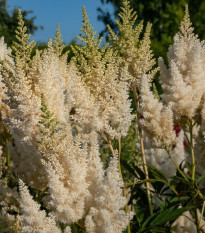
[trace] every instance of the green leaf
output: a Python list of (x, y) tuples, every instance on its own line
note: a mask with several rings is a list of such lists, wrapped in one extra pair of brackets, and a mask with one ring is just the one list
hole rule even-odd
[(193, 206), (189, 206), (176, 209), (178, 207), (176, 206), (172, 206), (172, 207), (163, 211), (158, 212), (148, 218), (144, 223), (142, 227), (143, 231), (144, 230), (148, 227), (148, 229), (152, 229), (152, 227), (154, 227), (158, 226), (163, 225), (169, 222), (174, 221), (185, 212), (190, 210), (194, 208)]
[(203, 175), (198, 178), (196, 183), (200, 183), (201, 181), (205, 180), (205, 175)]
[(175, 210), (176, 206), (172, 207), (171, 208), (164, 211), (155, 218), (150, 225), (151, 226), (157, 225), (161, 225), (167, 223), (167, 222), (176, 220), (179, 216), (186, 211), (188, 211), (192, 209), (194, 207), (190, 206), (192, 207), (185, 207), (178, 209)]
[(152, 183), (152, 185), (156, 193), (161, 194), (162, 194), (168, 190), (169, 189), (170, 189), (169, 185), (168, 187), (166, 183), (166, 186), (165, 183), (161, 181), (157, 181), (157, 182)]
[(186, 167), (190, 173), (192, 173), (192, 169), (193, 165), (188, 163), (186, 163)]
[(155, 179), (164, 183), (165, 184), (169, 184), (169, 182), (165, 175), (160, 171), (153, 166), (149, 165), (148, 166), (148, 170), (150, 174), (150, 178), (154, 177)]
[[(175, 182), (177, 182), (174, 184), (179, 184), (181, 182), (190, 186), (191, 185), (193, 184), (189, 181), (193, 181), (192, 180), (188, 181), (185, 179), (183, 179), (185, 178), (180, 175), (179, 176), (174, 176), (172, 181), (170, 181), (170, 183)], [(189, 179), (192, 177), (190, 177), (185, 173), (184, 173), (187, 178)]]
[(166, 199), (161, 203), (160, 207), (160, 211), (163, 211), (174, 206), (175, 206), (177, 209), (179, 205), (184, 201), (190, 200), (188, 199), (191, 197), (185, 196), (181, 197), (170, 197)]
[(147, 229), (147, 230), (141, 232), (147, 232), (148, 231), (154, 233), (167, 233), (168, 231), (167, 230), (167, 226), (165, 227), (152, 227), (151, 229)]
[(144, 180), (146, 178), (144, 172), (137, 166), (135, 166), (135, 169), (138, 174), (139, 175), (141, 180)]
[(137, 184), (149, 182), (152, 183), (159, 182), (159, 180), (155, 179), (145, 179), (143, 180), (139, 180), (137, 183)]
[(128, 170), (130, 174), (131, 174), (135, 177), (138, 175), (136, 174), (134, 169), (126, 162), (128, 161), (122, 160), (120, 162), (123, 167), (127, 170)]

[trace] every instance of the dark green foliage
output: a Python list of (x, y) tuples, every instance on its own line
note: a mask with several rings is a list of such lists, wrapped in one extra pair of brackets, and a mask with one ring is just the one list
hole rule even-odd
[[(194, 207), (191, 206), (178, 208), (180, 203), (181, 202), (177, 202), (176, 205), (170, 206), (172, 207), (167, 206), (166, 209), (159, 211), (154, 214), (147, 219), (143, 224), (140, 232), (150, 232), (148, 231), (155, 232), (166, 232), (171, 229), (171, 226), (168, 226), (172, 223), (180, 216), (185, 212), (190, 210)], [(162, 226), (166, 224), (168, 225), (166, 226)]]
[[(129, 172), (136, 177), (138, 181), (132, 186), (131, 191), (131, 195), (130, 202), (134, 207), (136, 214), (133, 220), (132, 225), (133, 232), (171, 232), (172, 226), (175, 220), (185, 212), (189, 210), (194, 217), (197, 209), (202, 209), (204, 191), (199, 189), (199, 183), (205, 179), (204, 176), (201, 176), (195, 181), (192, 180), (190, 175), (184, 172), (181, 165), (180, 167), (182, 174), (177, 171), (176, 175), (168, 180), (163, 173), (152, 166), (149, 166), (149, 180), (152, 185), (152, 196), (158, 197), (161, 203), (159, 207), (153, 205), (153, 215), (150, 216), (149, 212), (148, 205), (144, 183), (143, 181), (145, 178), (144, 172), (139, 167), (135, 166), (133, 170), (129, 169)], [(191, 171), (191, 165), (189, 164), (184, 165)]]
[[(11, 46), (14, 40), (16, 42), (15, 31), (18, 25), (18, 11), (16, 8), (12, 10), (11, 14), (9, 13), (9, 9), (6, 0), (0, 0), (0, 37), (3, 35), (8, 46)], [(40, 26), (36, 26), (34, 23), (34, 21), (36, 17), (27, 18), (28, 14), (32, 13), (32, 11), (22, 11), (23, 18), (29, 34), (33, 34), (34, 32), (40, 28), (42, 29), (44, 27)]]

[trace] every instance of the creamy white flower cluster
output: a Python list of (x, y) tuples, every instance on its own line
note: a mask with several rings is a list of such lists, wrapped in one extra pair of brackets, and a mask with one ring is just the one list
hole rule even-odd
[[(98, 186), (94, 193), (93, 205), (89, 210), (88, 214), (85, 219), (86, 228), (89, 233), (100, 232), (122, 232), (122, 229), (126, 229), (126, 227), (129, 223), (133, 216), (132, 212), (127, 213), (122, 209), (126, 204), (126, 200), (120, 193), (122, 194), (122, 190), (121, 188), (123, 184), (119, 176), (118, 165), (118, 157), (116, 153), (111, 160), (108, 168), (104, 172), (101, 167), (100, 175), (96, 174), (97, 178), (97, 182)], [(99, 161), (99, 157), (93, 158), (94, 162), (96, 168), (97, 165), (100, 170)], [(93, 187), (92, 192), (94, 191), (94, 184), (96, 184), (95, 179), (92, 182)], [(97, 172), (93, 170), (92, 174)], [(115, 199), (115, 201), (113, 202), (110, 201)], [(119, 211), (119, 207), (121, 208)]]
[(47, 218), (45, 210), (40, 210), (40, 205), (33, 200), (28, 190), (28, 189), (20, 179), (19, 184), (20, 194), (21, 198), (22, 218), (22, 231), (25, 232), (47, 233), (59, 233), (62, 231), (56, 225), (56, 223), (53, 217), (54, 216), (48, 216)]
[[(37, 51), (35, 56), (30, 59), (32, 45), (28, 44), (26, 49), (17, 51), (13, 60), (10, 56), (10, 51), (4, 43), (0, 43), (3, 58), (9, 69), (1, 70), (2, 77), (8, 88), (8, 94), (11, 100), (8, 104), (13, 114), (7, 120), (14, 141), (8, 143), (9, 154), (14, 165), (15, 172), (21, 180), (19, 184), (20, 198), (17, 194), (22, 210), (20, 220), (23, 232), (61, 232), (58, 222), (70, 225), (84, 218), (86, 223), (86, 231), (91, 233), (104, 232), (122, 232), (127, 226), (132, 217), (132, 213), (127, 213), (123, 210), (128, 200), (122, 195), (122, 184), (118, 170), (118, 156), (114, 155), (106, 171), (101, 161), (99, 150), (97, 132), (105, 133), (114, 138), (126, 134), (130, 123), (132, 119), (126, 84), (121, 84), (117, 79), (113, 64), (107, 64), (107, 74), (99, 73), (98, 78), (100, 88), (96, 89), (95, 95), (89, 90), (83, 81), (74, 64), (67, 64), (67, 56), (61, 54), (62, 50), (57, 37), (53, 42), (49, 40), (47, 49), (41, 54)], [(48, 196), (43, 200), (50, 213), (49, 217), (33, 199), (26, 185), (42, 192), (48, 192)], [(1, 113), (5, 118), (8, 114), (3, 108), (10, 110), (6, 103), (2, 102)], [(4, 84), (0, 82), (2, 87), (0, 91), (1, 100), (6, 99)], [(19, 28), (23, 26), (20, 15)], [(67, 227), (65, 232), (69, 232), (71, 228)], [(88, 135), (87, 140), (84, 135)]]
[[(87, 106), (88, 106), (90, 101), (93, 101), (92, 106), (95, 106), (95, 110), (93, 110), (91, 115), (89, 118), (89, 124), (85, 125), (80, 113), (77, 108), (74, 118), (85, 132), (88, 132), (93, 129), (97, 132), (104, 135), (108, 135), (112, 138), (119, 138), (122, 136), (126, 136), (133, 117), (131, 113), (131, 101), (129, 100), (128, 85), (126, 82), (120, 82), (119, 79), (121, 74), (119, 73), (120, 63), (116, 58), (115, 53), (110, 47), (104, 46), (101, 50), (99, 46), (102, 39), (99, 39), (99, 35), (94, 37), (95, 33), (89, 22), (85, 8), (83, 8), (83, 16), (84, 20), (83, 27), (81, 30), (84, 34), (77, 38), (84, 43), (84, 46), (78, 45), (73, 47), (74, 56), (73, 60), (77, 67), (78, 74), (83, 82), (89, 95)], [(84, 114), (88, 115), (88, 113), (84, 110)], [(85, 109), (90, 111), (88, 107)]]
[(147, 80), (146, 76), (142, 77), (140, 90), (141, 96), (141, 107), (139, 111), (141, 115), (141, 125), (153, 143), (153, 146), (161, 148), (166, 148), (176, 143), (176, 138), (174, 130), (174, 126), (179, 125), (187, 133), (191, 124), (196, 126), (201, 125), (203, 131), (204, 124), (203, 117), (203, 107), (205, 99), (205, 83), (204, 79), (205, 75), (205, 51), (204, 42), (201, 42), (193, 33), (193, 29), (189, 18), (188, 9), (186, 9), (185, 15), (180, 27), (180, 30), (174, 38), (174, 44), (170, 46), (167, 54), (169, 67), (167, 68), (162, 58), (159, 58), (160, 74), (160, 80), (163, 91), (161, 98), (162, 101), (158, 100), (150, 90), (150, 85)]
[[(7, 137), (9, 136), (8, 132), (8, 127), (5, 121), (11, 115), (11, 111), (9, 107), (6, 102), (8, 102), (9, 98), (6, 93), (7, 89), (4, 82), (5, 81), (3, 78), (4, 68), (8, 68), (8, 64), (13, 64), (11, 56), (11, 49), (7, 48), (7, 46), (4, 42), (4, 38), (0, 38), (0, 73), (1, 71), (0, 78), (0, 132), (1, 136), (0, 149), (0, 231), (7, 232), (20, 232), (21, 228), (21, 218), (19, 214), (20, 210), (19, 204), (20, 198), (18, 193), (16, 187), (11, 188), (7, 186), (10, 178), (11, 179), (12, 174), (9, 173), (12, 171), (13, 167), (12, 163), (9, 160), (9, 155), (7, 151), (6, 144)], [(5, 165), (9, 163), (9, 170)]]
[[(108, 28), (110, 33), (109, 38), (111, 42), (111, 45), (117, 53), (117, 58), (120, 62), (121, 68), (121, 72), (120, 79), (128, 82), (130, 88), (139, 88), (140, 84), (141, 77), (145, 74), (147, 74), (148, 81), (152, 81), (153, 77), (158, 70), (158, 68), (154, 69), (155, 61), (150, 45), (151, 43), (150, 39), (151, 25), (149, 22), (144, 29), (143, 20), (138, 24), (137, 19), (137, 12), (133, 11), (130, 5), (130, 1), (124, 0), (122, 3), (122, 10), (119, 14), (120, 20), (115, 20), (118, 28), (119, 33), (115, 33), (108, 24)], [(125, 68), (127, 72), (123, 72)], [(144, 34), (142, 33), (144, 30)]]
[(151, 142), (153, 147), (155, 146), (159, 148), (167, 147), (170, 145), (174, 144), (176, 138), (175, 133), (173, 129), (173, 113), (169, 105), (168, 107), (167, 107), (162, 104), (154, 95), (151, 91), (150, 89), (150, 85), (147, 80), (146, 76), (143, 76), (141, 82), (140, 95), (141, 93), (141, 105), (139, 111), (142, 117), (143, 118), (139, 121), (144, 130), (151, 139), (150, 142)]
[(196, 35), (193, 34), (193, 29), (189, 18), (188, 9), (186, 9), (185, 16), (181, 24), (180, 28), (180, 32), (175, 35), (174, 39), (174, 43), (169, 49), (167, 55), (169, 66), (168, 70), (165, 65), (162, 58), (159, 59), (160, 73), (160, 79), (164, 92), (162, 98), (165, 103), (170, 105), (174, 114), (174, 119), (179, 120), (185, 116), (192, 118), (196, 115), (197, 111), (201, 108), (202, 98), (205, 92), (205, 84), (204, 80), (205, 72), (205, 51), (204, 42), (199, 40)]

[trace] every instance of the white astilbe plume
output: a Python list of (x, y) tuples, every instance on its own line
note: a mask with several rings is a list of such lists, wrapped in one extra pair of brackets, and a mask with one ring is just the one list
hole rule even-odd
[[(110, 33), (109, 38), (111, 42), (111, 45), (117, 53), (117, 60), (120, 60), (120, 66), (127, 69), (129, 73), (128, 75), (121, 72), (120, 77), (122, 79), (128, 81), (131, 88), (135, 87), (139, 88), (141, 78), (143, 74), (147, 74), (150, 82), (158, 69), (151, 69), (155, 64), (155, 60), (152, 53), (150, 46), (151, 42), (150, 41), (151, 23), (148, 23), (145, 29), (143, 29), (143, 19), (138, 25), (137, 20), (137, 12), (133, 11), (130, 5), (129, 1), (122, 1), (122, 6), (119, 15), (120, 20), (115, 20), (118, 28), (119, 33), (117, 35), (108, 24), (108, 29)], [(144, 30), (144, 34), (141, 32)]]
[(67, 123), (69, 116), (70, 108), (71, 110), (70, 104), (65, 101), (65, 83), (68, 78), (67, 65), (67, 61), (64, 56), (59, 56), (54, 48), (54, 44), (49, 40), (48, 45), (48, 49), (43, 52), (41, 57), (38, 51), (25, 71), (23, 60), (19, 58), (18, 53), (16, 56), (16, 64), (13, 83), (14, 87), (12, 90), (12, 99), (15, 104), (12, 105), (13, 115), (9, 124), (14, 140), (14, 146), (9, 145), (9, 150), (14, 163), (16, 171), (25, 182), (38, 189), (45, 189), (47, 181), (45, 171), (40, 161), (42, 157), (38, 150), (38, 144), (37, 140), (39, 132), (39, 127), (38, 123), (42, 113), (40, 109), (41, 107), (41, 93), (44, 93), (45, 98), (49, 107), (58, 119), (65, 124)]
[[(7, 118), (10, 114), (11, 116), (11, 111), (9, 107), (9, 106), (3, 101), (8, 100), (8, 96), (6, 94), (7, 89), (5, 85), (2, 81), (4, 80), (2, 80), (2, 76), (0, 73), (0, 116), (1, 120)], [(2, 121), (1, 124), (2, 126)], [(0, 130), (2, 130), (1, 128)]]
[[(46, 166), (48, 174), (48, 180), (49, 191), (51, 195), (50, 197), (49, 204), (51, 208), (53, 216), (54, 214), (56, 218), (57, 219), (65, 223), (73, 223), (81, 219), (85, 213), (85, 198), (87, 191), (87, 189), (86, 192), (82, 192), (88, 187), (85, 186), (87, 186), (85, 182), (81, 183), (83, 186), (80, 186), (79, 181), (82, 176), (83, 175), (79, 174), (77, 175), (81, 175), (80, 177), (76, 177), (74, 184), (73, 182), (73, 174), (71, 174), (71, 180), (67, 178), (63, 183), (62, 178), (63, 177), (60, 177), (51, 165), (47, 164)], [(81, 172), (77, 166), (74, 167), (79, 170), (79, 173)], [(76, 190), (74, 188), (76, 187), (80, 187)], [(78, 189), (83, 188), (80, 190)]]
[(79, 131), (84, 134), (89, 134), (93, 129), (95, 132), (99, 132), (102, 128), (102, 123), (99, 117), (99, 107), (96, 102), (95, 104), (95, 100), (94, 98), (81, 80), (81, 77), (77, 75), (77, 71), (75, 66), (72, 62), (68, 67), (69, 78), (66, 81), (66, 86), (65, 84), (66, 89), (65, 98), (66, 104), (68, 103), (72, 107), (71, 116), (75, 123), (75, 126), (77, 126)]
[[(148, 165), (149, 164), (155, 167), (159, 170), (164, 173), (166, 177), (173, 177), (176, 173), (176, 168), (168, 154), (165, 149), (153, 148), (148, 148), (150, 149), (145, 149), (145, 152), (147, 160), (146, 160)], [(182, 130), (179, 135), (176, 139), (176, 143), (170, 152), (175, 161), (177, 165), (180, 165), (182, 161), (183, 161), (186, 159), (186, 155), (184, 147), (184, 134)]]
[(44, 188), (46, 183), (44, 171), (40, 161), (41, 157), (40, 153), (38, 151), (38, 146), (36, 140), (36, 136), (38, 132), (37, 124), (40, 119), (41, 110), (40, 112), (40, 99), (33, 95), (32, 95), (31, 91), (23, 80), (25, 76), (21, 76), (19, 79), (19, 83), (21, 83), (21, 89), (19, 86), (19, 90), (14, 97), (14, 98), (18, 99), (18, 103), (17, 107), (13, 109), (13, 116), (10, 120), (9, 124), (12, 135), (14, 140), (14, 144), (9, 143), (9, 152), (12, 158), (13, 162), (15, 166), (15, 170), (25, 182), (29, 182), (31, 186), (40, 188)]
[(40, 99), (35, 96), (31, 94), (31, 92), (28, 87), (23, 80), (23, 76), (19, 78), (21, 85), (14, 98), (18, 99), (18, 104), (16, 108), (12, 109), (13, 115), (9, 122), (9, 126), (14, 140), (14, 143), (8, 145), (10, 155), (11, 155), (15, 168), (15, 170), (24, 181), (24, 182), (28, 182), (31, 186), (36, 187), (41, 189), (45, 187), (46, 180), (43, 167), (40, 161), (41, 157), (40, 153), (38, 151), (38, 146), (36, 140), (36, 136), (38, 132), (37, 124), (40, 119), (41, 110), (40, 112)]
[[(70, 91), (73, 85), (69, 85), (69, 81), (73, 77), (69, 77), (70, 73), (67, 64), (67, 57), (61, 54), (63, 46), (60, 44), (62, 43), (58, 29), (53, 43), (49, 40), (47, 49), (45, 49), (42, 55), (37, 51), (36, 55), (31, 60), (31, 54), (33, 43), (28, 43), (29, 37), (26, 31), (21, 13), (19, 11), (19, 26), (17, 32), (19, 41), (15, 45), (15, 63), (13, 77), (10, 77), (8, 84), (11, 98), (13, 116), (10, 120), (9, 125), (14, 139), (14, 143), (9, 145), (9, 152), (15, 165), (15, 171), (19, 174), (20, 178), (33, 187), (40, 189), (45, 189), (47, 181), (45, 170), (40, 161), (42, 157), (38, 150), (38, 141), (39, 127), (38, 123), (41, 117), (41, 94), (43, 93), (48, 106), (61, 123), (68, 124), (69, 115), (72, 108), (72, 94)], [(71, 98), (67, 101), (65, 93), (66, 91), (70, 94)], [(26, 50), (24, 47), (26, 44)]]
[(67, 123), (69, 117), (70, 107), (69, 103), (65, 102), (65, 98), (66, 82), (68, 78), (70, 79), (67, 66), (67, 62), (64, 57), (65, 56), (59, 57), (54, 48), (54, 45), (50, 39), (48, 45), (48, 49), (44, 51), (38, 66), (38, 72), (39, 70), (38, 78), (35, 90), (36, 94), (40, 97), (42, 92), (44, 94), (46, 102), (49, 107), (49, 110), (55, 114), (56, 118), (63, 123)]
[(86, 88), (90, 93), (91, 99), (94, 101), (93, 106), (98, 106), (98, 117), (95, 119), (98, 120), (99, 118), (98, 129), (101, 134), (108, 134), (112, 138), (118, 138), (121, 136), (126, 136), (128, 130), (132, 120), (131, 110), (128, 89), (128, 85), (124, 82), (119, 82), (119, 62), (116, 61), (114, 52), (110, 47), (105, 46), (101, 49), (98, 48), (102, 39), (99, 39), (99, 35), (95, 37), (95, 33), (89, 22), (85, 8), (83, 6), (83, 29), (80, 30), (84, 33), (77, 37), (80, 41), (84, 43), (84, 46), (75, 45), (75, 47), (72, 47), (74, 54), (73, 60), (77, 68), (80, 77)]
[(175, 133), (173, 129), (173, 115), (172, 111), (170, 107), (165, 107), (159, 100), (155, 98), (153, 94), (150, 90), (150, 87), (148, 82), (146, 76), (143, 76), (141, 80), (140, 94), (141, 98), (141, 103), (139, 111), (142, 116), (143, 119), (140, 120), (140, 124), (151, 140), (149, 141), (154, 145), (152, 146), (161, 147), (166, 147), (171, 145), (174, 144), (175, 140)]
[(9, 63), (14, 64), (14, 62), (11, 56), (11, 51), (12, 51), (11, 49), (7, 47), (6, 43), (4, 41), (4, 37), (1, 37), (0, 40), (0, 61), (5, 61), (6, 59)]
[(88, 183), (86, 182), (87, 168), (87, 159), (86, 161), (87, 154), (85, 149), (81, 149), (81, 145), (79, 141), (74, 141), (72, 134), (71, 128), (60, 125), (56, 128), (46, 128), (52, 124), (44, 122), (44, 125), (42, 125), (41, 130), (43, 133), (41, 140), (40, 138), (41, 143), (40, 150), (42, 154), (44, 159), (43, 163), (47, 173), (48, 181), (49, 192), (50, 194), (49, 198), (48, 203), (51, 209), (53, 215), (60, 221), (66, 223), (72, 223), (82, 219), (85, 213), (85, 198), (87, 198), (89, 194), (88, 189)]
[[(35, 122), (39, 122), (38, 121), (35, 116), (38, 111), (38, 104), (36, 99), (31, 95), (30, 86), (26, 74), (24, 69), (23, 71), (24, 63), (18, 56), (16, 59), (16, 66), (11, 56), (11, 50), (6, 48), (8, 47), (4, 43), (4, 39), (0, 39), (0, 58), (1, 62), (0, 87), (0, 104), (1, 118), (7, 118), (10, 114), (10, 109), (3, 100), (7, 100), (7, 96), (4, 94), (7, 90), (11, 100), (7, 103), (10, 105), (12, 112), (12, 118), (10, 118), (9, 123), (10, 130), (16, 146), (12, 147), (10, 143), (9, 148), (9, 153), (13, 159), (15, 166), (16, 171), (20, 171), (20, 175), (21, 173), (24, 178), (26, 175), (28, 181), (38, 180), (38, 176), (31, 176), (32, 170), (36, 170), (37, 167), (41, 168), (41, 166), (37, 159), (33, 159), (27, 160), (27, 156), (30, 146), (32, 149), (29, 153), (31, 157), (37, 158), (39, 155), (35, 149), (32, 144), (32, 140), (29, 142), (27, 141), (28, 135), (31, 139), (33, 134), (37, 133), (34, 129)], [(8, 91), (7, 89), (2, 81), (2, 76), (4, 80), (8, 87)], [(26, 168), (31, 166), (30, 173)], [(19, 151), (21, 151), (22, 157), (19, 156)], [(2, 128), (2, 121), (1, 126)]]
[(113, 64), (108, 65), (104, 75), (100, 78), (101, 79), (97, 82), (99, 86), (99, 90), (98, 95), (96, 99), (96, 103), (99, 107), (99, 113), (98, 113), (102, 123), (101, 133), (105, 133), (111, 136), (111, 138), (118, 138), (122, 136), (126, 136), (133, 117), (131, 114), (130, 101), (128, 98), (128, 87), (126, 83), (117, 81), (117, 70), (113, 68)]
[(185, 116), (192, 118), (196, 113), (197, 109), (201, 107), (200, 105), (202, 97), (205, 91), (205, 84), (204, 80), (205, 72), (205, 49), (204, 42), (200, 42), (200, 40), (193, 33), (193, 29), (190, 21), (188, 12), (188, 8), (186, 8), (185, 15), (180, 27), (180, 32), (177, 33), (174, 38), (174, 44), (170, 46), (167, 54), (169, 66), (167, 69), (162, 58), (159, 58), (160, 74), (160, 80), (162, 85), (163, 91), (162, 99), (167, 103), (165, 104), (170, 104), (172, 109), (174, 113), (174, 118), (180, 121), (180, 117)]
[[(15, 171), (24, 182), (29, 183), (32, 187), (45, 188), (46, 183), (43, 166), (41, 164), (40, 160), (41, 156), (37, 149), (36, 136), (38, 129), (37, 125), (41, 115), (40, 106), (41, 101), (40, 97), (36, 96), (33, 89), (35, 79), (30, 79), (30, 72), (34, 70), (34, 67), (30, 67), (32, 63), (30, 57), (34, 45), (33, 42), (28, 42), (30, 37), (26, 32), (23, 20), (23, 17), (19, 9), (18, 17), (19, 21), (17, 30), (18, 38), (17, 36), (18, 44), (16, 41), (14, 46), (15, 54), (14, 58), (15, 64), (13, 67), (13, 73), (9, 73), (8, 81), (6, 81), (10, 98), (9, 104), (12, 111), (12, 116), (9, 120), (9, 127), (12, 134), (13, 142), (9, 144), (9, 154), (10, 154), (15, 167)], [(35, 67), (37, 70), (38, 63), (36, 63)]]
[(22, 220), (22, 231), (25, 233), (29, 233), (33, 232), (38, 233), (59, 233), (62, 231), (56, 226), (56, 222), (54, 218), (50, 216), (46, 216), (46, 214), (45, 210), (40, 210), (40, 205), (34, 201), (27, 188), (24, 183), (20, 180), (19, 183), (19, 187), (21, 200)]
[(94, 197), (95, 206), (91, 207), (88, 214), (85, 219), (86, 232), (91, 233), (102, 233), (106, 232), (119, 233), (126, 229), (126, 228), (133, 216), (132, 212), (127, 213), (124, 211), (124, 207), (127, 201), (125, 197), (122, 196), (122, 182), (121, 182), (118, 170), (118, 156), (115, 154), (111, 160), (109, 166), (106, 170), (102, 185), (98, 190)]
[[(86, 199), (86, 206), (89, 207), (97, 205), (94, 198), (96, 194), (100, 193), (101, 188), (103, 183), (103, 180), (105, 173), (99, 150), (99, 144), (97, 136), (97, 134), (93, 131), (88, 135), (89, 139), (84, 142), (84, 143), (87, 148), (88, 153), (87, 156), (87, 164), (88, 162), (87, 171), (86, 181), (88, 184), (88, 188), (91, 195)], [(83, 135), (83, 139), (85, 138)]]
[(7, 101), (9, 99), (6, 93), (7, 91), (7, 89), (3, 81), (4, 74), (3, 67), (6, 64), (13, 64), (13, 60), (11, 57), (11, 49), (9, 48), (7, 48), (7, 46), (4, 42), (4, 37), (0, 38), (0, 121), (1, 119), (0, 126), (0, 132), (2, 132), (4, 124), (2, 121), (4, 119), (10, 116), (11, 114), (11, 112), (9, 106), (4, 102)]

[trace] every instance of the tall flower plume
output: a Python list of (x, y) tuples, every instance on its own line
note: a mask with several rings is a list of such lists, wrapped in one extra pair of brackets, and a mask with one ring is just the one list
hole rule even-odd
[(129, 1), (123, 0), (121, 10), (119, 14), (120, 21), (115, 20), (119, 31), (119, 35), (113, 32), (113, 30), (108, 26), (110, 32), (109, 39), (110, 37), (111, 46), (115, 50), (117, 54), (117, 58), (120, 62), (121, 66), (128, 70), (128, 73), (124, 73), (122, 68), (121, 73), (122, 73), (120, 78), (123, 80), (127, 80), (131, 88), (136, 86), (139, 88), (140, 84), (140, 80), (143, 75), (147, 74), (148, 79), (150, 82), (158, 69), (152, 69), (155, 64), (155, 60), (152, 53), (150, 46), (151, 42), (150, 39), (151, 25), (149, 22), (147, 25), (142, 39), (140, 39), (143, 29), (143, 20), (137, 25), (137, 13), (131, 9)]
[(22, 181), (20, 179), (19, 184), (19, 186), (21, 199), (22, 219), (22, 231), (26, 233), (30, 232), (43, 233), (59, 233), (62, 231), (56, 226), (56, 222), (54, 218), (49, 216), (46, 216), (46, 214), (45, 210), (40, 210), (40, 205), (35, 202), (30, 194), (28, 189)]
[(166, 107), (157, 99), (154, 96), (150, 89), (150, 84), (149, 84), (146, 76), (143, 76), (141, 82), (140, 92), (141, 100), (141, 105), (139, 111), (142, 116), (142, 118), (140, 121), (141, 126), (150, 138), (152, 140), (150, 140), (153, 145), (153, 146), (165, 148), (169, 146), (174, 144), (176, 137), (175, 138), (175, 133), (173, 129), (174, 125), (173, 118), (173, 114), (171, 109), (170, 106)]
[(118, 170), (118, 158), (116, 153), (111, 160), (105, 174), (104, 178), (103, 178), (101, 186), (98, 187), (98, 192), (96, 192), (94, 202), (95, 203), (93, 207), (91, 207), (85, 219), (85, 223), (86, 229), (88, 233), (107, 232), (119, 233), (126, 229), (126, 228), (133, 216), (133, 212), (126, 213), (123, 209), (126, 204), (126, 198), (121, 195), (122, 191), (122, 185)]
[(190, 20), (189, 18), (188, 7), (186, 7), (185, 15), (180, 27), (180, 31), (175, 35), (174, 40), (174, 44), (170, 46), (167, 54), (169, 66), (167, 69), (162, 58), (159, 59), (160, 73), (160, 78), (163, 90), (164, 91), (162, 97), (163, 101), (167, 104), (170, 104), (172, 109), (174, 113), (174, 118), (178, 120), (185, 116), (192, 118), (197, 114), (197, 110), (201, 108), (201, 99), (204, 94), (205, 86), (204, 78), (205, 74), (205, 50), (204, 43), (199, 40), (196, 35), (194, 35)]
[(76, 65), (78, 69), (78, 73), (80, 76), (86, 87), (92, 95), (94, 100), (93, 104), (99, 106), (98, 115), (98, 119), (100, 119), (101, 127), (99, 131), (101, 133), (109, 134), (112, 138), (116, 137), (125, 136), (127, 132), (133, 118), (131, 114), (130, 103), (128, 92), (128, 87), (126, 83), (118, 81), (119, 77), (119, 64), (114, 58), (114, 54), (113, 50), (106, 45), (101, 49), (98, 48), (102, 39), (103, 38), (99, 39), (99, 35), (95, 37), (95, 33), (89, 22), (85, 8), (83, 8), (83, 29), (80, 30), (85, 34), (81, 34), (78, 39), (86, 45), (84, 46), (77, 45), (72, 49), (75, 55), (73, 60)]

